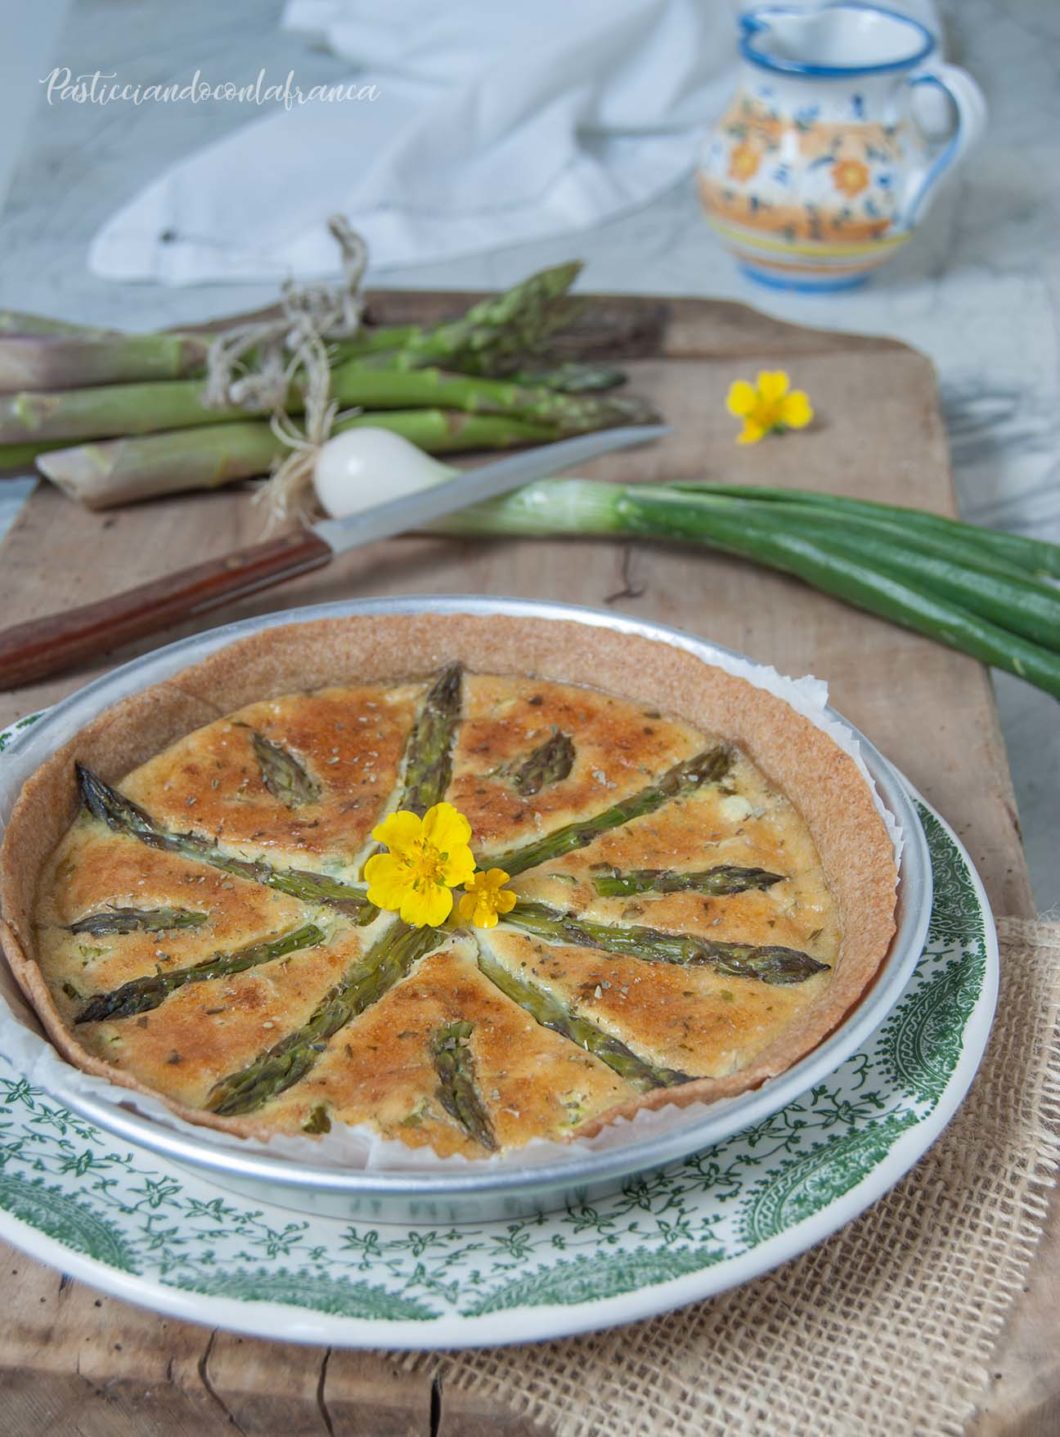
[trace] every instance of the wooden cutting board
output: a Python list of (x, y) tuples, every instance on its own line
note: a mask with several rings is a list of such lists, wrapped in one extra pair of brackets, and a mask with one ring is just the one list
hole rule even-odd
[[(538, 597), (603, 607), (684, 628), (796, 675), (811, 672), (828, 681), (834, 704), (888, 754), (956, 829), (979, 868), (996, 912), (1025, 916), (1033, 911), (1013, 796), (988, 675), (977, 663), (744, 562), (673, 546), (605, 541), (490, 541), (417, 538), (387, 541), (342, 557), (327, 569), (208, 615), (201, 628), (273, 609), (360, 595), (463, 592)], [(955, 504), (933, 368), (925, 357), (895, 342), (793, 328), (729, 302), (614, 297), (596, 303), (579, 343), (625, 360), (634, 388), (654, 398), (675, 431), (662, 445), (598, 460), (583, 471), (595, 477), (632, 481), (707, 478), (819, 488), (952, 514)], [(0, 1330), (0, 1432), (149, 1437), (220, 1433), (451, 1437), (530, 1435), (524, 1419), (398, 1371), (384, 1356), (265, 1343), (166, 1320), (95, 1294), (0, 1245), (0, 1284), (7, 1319)], [(0, 612), (9, 624), (94, 599), (261, 538), (262, 519), (248, 492), (224, 491), (95, 516), (48, 489), (34, 493), (0, 550)], [(1054, 1217), (1040, 1260), (999, 1348), (992, 1397), (974, 1427), (975, 1434), (1042, 1434), (1060, 1431), (1060, 1225)], [(810, 431), (742, 448), (723, 404), (728, 384), (761, 368), (786, 367), (811, 397), (819, 417)], [(395, 292), (374, 297), (373, 315), (388, 322), (439, 317), (462, 308), (468, 296)], [(0, 723), (52, 702), (118, 660), (104, 655), (92, 669), (0, 696)]]

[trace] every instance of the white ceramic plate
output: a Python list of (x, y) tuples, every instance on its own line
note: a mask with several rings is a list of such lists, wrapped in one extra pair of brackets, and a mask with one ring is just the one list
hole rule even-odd
[(236, 1195), (209, 1177), (105, 1132), (30, 1085), (8, 1060), (0, 1057), (0, 1235), (31, 1255), (104, 1291), (166, 1314), (263, 1337), (353, 1347), (421, 1348), (490, 1345), (556, 1337), (640, 1319), (715, 1294), (792, 1258), (854, 1218), (899, 1180), (938, 1137), (967, 1091), (985, 1049), (997, 991), (997, 943), (984, 892), (966, 853), (943, 821), (915, 797), (930, 849), (935, 895), (928, 940), (904, 995), (883, 1023), (830, 1077), (740, 1134), (627, 1185), (610, 1196), (545, 1215), (458, 1226), (391, 1226), (371, 1219), (314, 1216)]

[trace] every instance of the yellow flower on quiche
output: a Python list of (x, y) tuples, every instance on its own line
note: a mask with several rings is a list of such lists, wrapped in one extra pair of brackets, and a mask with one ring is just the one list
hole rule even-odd
[(461, 922), (484, 928), (495, 927), (500, 915), (510, 912), (516, 904), (516, 894), (502, 886), (509, 880), (509, 874), (500, 868), (491, 868), (486, 871), (476, 872), (465, 886), (465, 892), (457, 902), (457, 916)]
[(453, 909), (453, 888), (466, 884), (475, 872), (475, 861), (470, 848), (471, 824), (451, 803), (443, 802), (430, 807), (422, 818), (409, 810), (397, 810), (372, 830), (372, 837), (390, 851), (372, 856), (365, 865), (369, 901), (385, 911), (397, 911), (403, 921), (411, 925), (436, 927), (444, 923)]

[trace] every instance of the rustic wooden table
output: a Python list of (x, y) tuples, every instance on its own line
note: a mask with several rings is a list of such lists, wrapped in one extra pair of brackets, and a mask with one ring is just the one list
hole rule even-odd
[[(828, 680), (834, 704), (882, 748), (956, 828), (981, 872), (995, 912), (1025, 916), (1033, 912), (1015, 808), (988, 675), (970, 660), (740, 561), (667, 546), (595, 541), (463, 541), (416, 538), (391, 541), (345, 556), (326, 570), (219, 611), (198, 627), (290, 605), (368, 594), (469, 592), (526, 595), (605, 607), (689, 629), (793, 673), (812, 672)], [(8, 1315), (0, 1334), (0, 1430), (13, 1437), (48, 1427), (56, 1437), (172, 1437), (222, 1432), (427, 1437), (530, 1434), (524, 1419), (402, 1372), (385, 1356), (258, 1341), (168, 1320), (97, 1294), (1, 1246), (0, 1283)], [(923, 357), (895, 343), (790, 328), (736, 305), (710, 301), (625, 301), (610, 302), (638, 357), (629, 366), (636, 389), (655, 396), (675, 431), (661, 446), (600, 460), (585, 472), (613, 479), (695, 478), (714, 471), (736, 481), (801, 484), (952, 513), (953, 495), (932, 367)], [(10, 623), (91, 599), (260, 538), (261, 516), (245, 492), (222, 492), (93, 516), (48, 489), (34, 494), (0, 551), (0, 611)], [(1038, 1261), (998, 1347), (990, 1392), (968, 1437), (1043, 1437), (1060, 1429), (1060, 1205), (1056, 1202)], [(785, 363), (813, 397), (820, 420), (804, 435), (737, 450), (723, 400), (731, 379)], [(90, 669), (0, 697), (0, 722), (46, 705), (117, 661), (104, 656)], [(453, 308), (454, 296), (386, 295), (376, 307), (389, 320)]]

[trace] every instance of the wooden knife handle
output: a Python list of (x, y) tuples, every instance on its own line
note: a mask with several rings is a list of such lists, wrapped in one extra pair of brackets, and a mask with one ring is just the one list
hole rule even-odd
[(93, 603), (0, 630), (0, 688), (12, 688), (51, 675), (234, 599), (327, 564), (333, 555), (329, 546), (309, 530), (304, 530), (189, 567)]

